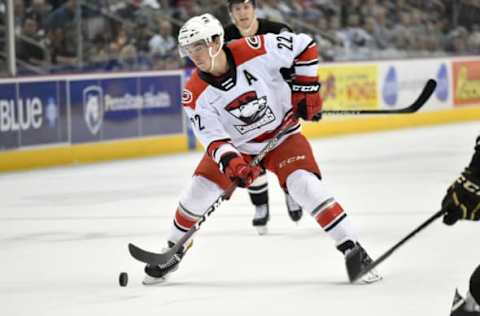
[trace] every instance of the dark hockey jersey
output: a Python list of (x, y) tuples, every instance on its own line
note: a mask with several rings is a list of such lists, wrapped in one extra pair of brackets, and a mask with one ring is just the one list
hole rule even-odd
[[(208, 150), (210, 144), (223, 140), (227, 140), (241, 152), (249, 154), (257, 154), (265, 145), (292, 110), (290, 88), (279, 72), (279, 68), (295, 66), (296, 75), (317, 78), (318, 56), (315, 42), (308, 35), (285, 32), (280, 34), (267, 34), (236, 40), (224, 47), (230, 69), (220, 80), (206, 73), (196, 70), (185, 86), (182, 97), (182, 102), (185, 110), (192, 123), (195, 134), (202, 144)], [(224, 150), (216, 150), (213, 159), (218, 160)], [(300, 126), (296, 126), (292, 132), (298, 132)]]
[[(263, 19), (257, 19), (259, 24), (258, 30), (255, 35), (260, 35), (269, 33), (278, 34), (286, 31), (290, 32), (292, 31), (288, 26), (284, 24)], [(228, 43), (233, 40), (237, 39), (241, 39), (243, 37), (235, 24), (230, 24), (225, 27), (224, 31), (224, 35), (225, 43)]]

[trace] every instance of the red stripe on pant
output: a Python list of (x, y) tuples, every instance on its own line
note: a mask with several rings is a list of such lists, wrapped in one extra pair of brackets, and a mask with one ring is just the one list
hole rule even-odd
[(320, 225), (323, 228), (327, 227), (332, 224), (335, 220), (341, 216), (344, 212), (343, 208), (336, 202), (335, 202), (327, 208), (321, 212), (316, 216), (316, 220)]
[(191, 218), (191, 217), (187, 215), (179, 209), (177, 207), (177, 210), (175, 216), (175, 223), (186, 230), (190, 229), (196, 222), (198, 220)]

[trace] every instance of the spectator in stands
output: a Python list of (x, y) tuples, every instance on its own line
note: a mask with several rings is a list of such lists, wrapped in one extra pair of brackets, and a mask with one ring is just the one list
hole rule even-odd
[(449, 46), (450, 52), (454, 53), (455, 54), (460, 54), (460, 55), (469, 53), (468, 52), (468, 48), (467, 44), (468, 38), (468, 34), (467, 30), (463, 27), (458, 27), (449, 34), (449, 41), (450, 45)]
[(480, 53), (480, 24), (474, 24), (472, 27), (472, 31), (469, 36), (468, 39), (468, 44), (469, 50), (473, 53)]
[(40, 38), (38, 34), (38, 25), (36, 19), (30, 16), (26, 16), (24, 19), (23, 26), (21, 30), (21, 36), (17, 39), (16, 46), (16, 55), (18, 59), (22, 61), (32, 65), (41, 66), (45, 64), (46, 56), (47, 58), (45, 51), (39, 41)]
[(178, 20), (185, 21), (189, 18), (193, 16), (199, 15), (201, 13), (201, 9), (199, 5), (193, 0), (177, 0), (172, 2), (174, 2), (174, 3), (173, 17)]
[(395, 25), (391, 32), (392, 36), (392, 37), (405, 36), (405, 34), (410, 34), (412, 31), (411, 16), (409, 12), (407, 11), (401, 11), (399, 15), (399, 20)]
[(129, 44), (124, 46), (120, 52), (118, 56), (118, 63), (114, 66), (114, 70), (129, 71), (135, 71), (150, 70), (152, 69), (152, 65), (151, 61), (142, 56), (138, 52), (136, 48), (133, 44)]
[(290, 11), (288, 7), (284, 4), (280, 4), (278, 0), (263, 0), (263, 3), (260, 8), (257, 9), (258, 15), (261, 16), (266, 19), (271, 21), (283, 23), (286, 23), (282, 12), (288, 13)]
[(135, 46), (138, 53), (148, 53), (150, 49), (149, 47), (149, 43), (153, 35), (153, 33), (148, 26), (148, 17), (142, 15), (138, 17), (133, 35)]
[(46, 0), (32, 0), (31, 6), (26, 10), (26, 15), (35, 17), (38, 27), (38, 32), (40, 36), (45, 36), (46, 34), (46, 25), (48, 17), (52, 9), (51, 5), (46, 2)]
[(75, 66), (78, 64), (78, 60), (76, 57), (76, 52), (75, 48), (67, 44), (66, 35), (65, 30), (59, 27), (48, 30), (48, 40), (49, 46), (48, 48), (50, 53), (51, 63), (58, 66)]
[(138, 69), (137, 60), (137, 51), (134, 45), (129, 44), (129, 45), (124, 46), (120, 52), (118, 59), (120, 66), (120, 70), (124, 71), (135, 70), (140, 70)]
[(149, 44), (150, 53), (158, 55), (162, 57), (167, 57), (172, 56), (177, 54), (176, 48), (177, 48), (176, 44), (176, 40), (173, 36), (172, 31), (172, 27), (171, 23), (167, 20), (162, 20), (159, 24), (158, 34), (156, 34), (150, 39)]
[(97, 34), (94, 38), (92, 42), (93, 45), (91, 46), (86, 55), (86, 58), (87, 56), (89, 62), (97, 65), (100, 64), (107, 62), (110, 58), (109, 50), (105, 36), (102, 34)]
[(130, 42), (130, 39), (125, 25), (121, 24), (117, 24), (114, 28), (116, 30), (116, 34), (113, 40), (110, 44), (110, 50), (112, 54), (114, 56), (119, 54), (123, 48), (124, 47)]
[(48, 29), (52, 29), (63, 28), (71, 24), (75, 24), (75, 13), (77, 5), (77, 0), (67, 0), (62, 6), (55, 10), (48, 16), (47, 27)]
[(50, 43), (50, 53), (52, 60), (52, 64), (72, 66), (79, 62), (76, 58), (77, 53), (78, 41), (77, 27), (75, 15), (78, 0), (68, 0), (62, 5), (53, 11), (47, 18), (47, 22), (46, 26), (48, 39)]
[(328, 22), (327, 18), (321, 18), (317, 20), (316, 25), (314, 25), (319, 32), (314, 36), (318, 47), (319, 56), (321, 57), (323, 61), (333, 61), (335, 57), (334, 47), (337, 43), (336, 42), (336, 38), (330, 34)]
[[(358, 18), (362, 17), (362, 9), (363, 5), (361, 1), (359, 0), (346, 0), (342, 2), (341, 13), (341, 21), (342, 25), (348, 25), (349, 23), (350, 16), (354, 15)], [(361, 22), (359, 19), (359, 24)]]
[(345, 31), (347, 39), (347, 45), (353, 49), (362, 48), (369, 48), (369, 46), (374, 47), (374, 40), (367, 32), (364, 28), (360, 27), (360, 18), (357, 14), (353, 14), (348, 17), (348, 26)]
[(365, 20), (364, 28), (366, 32), (370, 35), (370, 41), (367, 46), (373, 49), (378, 50), (385, 49), (388, 45), (388, 41), (384, 32), (387, 29), (382, 29), (375, 20), (375, 18), (369, 15)]

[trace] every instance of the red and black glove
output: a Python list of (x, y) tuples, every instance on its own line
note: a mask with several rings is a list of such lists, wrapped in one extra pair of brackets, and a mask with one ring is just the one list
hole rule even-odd
[(252, 167), (242, 156), (232, 152), (230, 152), (223, 155), (220, 161), (223, 171), (228, 178), (233, 182), (237, 182), (238, 186), (244, 188), (250, 186), (253, 181), (258, 177), (262, 169), (258, 166)]
[(317, 77), (304, 77), (302, 78), (297, 78), (293, 81), (291, 86), (292, 92), (292, 105), (293, 109), (297, 116), (305, 120), (312, 121), (317, 121), (321, 119), (321, 113), (323, 102), (321, 97), (319, 93), (320, 91), (320, 85)]

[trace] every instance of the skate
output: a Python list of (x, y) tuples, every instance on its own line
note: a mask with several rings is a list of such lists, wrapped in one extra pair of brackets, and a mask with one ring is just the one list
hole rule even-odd
[[(348, 240), (337, 247), (340, 251), (344, 253), (345, 257), (346, 267), (350, 282), (353, 283), (353, 279), (358, 275), (359, 271), (361, 271), (374, 261), (371, 258), (362, 246), (358, 242), (356, 243), (350, 240)], [(373, 269), (367, 273), (358, 280), (361, 283), (367, 284), (376, 282), (382, 279), (382, 277), (377, 271)]]
[[(183, 257), (188, 250), (191, 246), (193, 242), (191, 240), (175, 254), (170, 261), (163, 265), (152, 266), (147, 264), (144, 270), (146, 275), (142, 283), (145, 285), (152, 285), (161, 283), (165, 282), (170, 274), (178, 269), (180, 263)], [(173, 242), (168, 241), (168, 247), (171, 248), (174, 246)]]
[(303, 211), (300, 205), (295, 201), (293, 199), (288, 193), (285, 193), (285, 196), (288, 213), (289, 216), (292, 221), (297, 223), (302, 217), (303, 215)]
[(468, 293), (465, 299), (459, 294), (458, 289), (455, 290), (454, 298), (452, 304), (451, 312), (450, 316), (480, 316), (480, 307)]
[(255, 215), (252, 221), (252, 225), (256, 228), (258, 234), (260, 235), (264, 235), (268, 233), (268, 229), (267, 224), (269, 220), (269, 209), (268, 204), (265, 204), (261, 205), (256, 205), (255, 208)]

